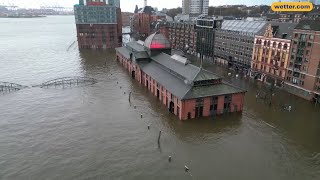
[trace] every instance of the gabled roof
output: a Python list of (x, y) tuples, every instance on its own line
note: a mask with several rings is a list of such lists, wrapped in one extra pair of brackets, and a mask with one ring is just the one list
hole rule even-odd
[(129, 59), (130, 57), (130, 51), (125, 47), (117, 47), (119, 48), (115, 48), (115, 50), (122, 54), (125, 58)]
[(139, 12), (140, 13), (144, 13), (151, 14), (155, 11), (154, 10), (151, 6), (146, 6), (142, 8)]
[(273, 36), (276, 38), (282, 38), (283, 33), (284, 34), (288, 34), (287, 35), (285, 39), (292, 39), (292, 36), (294, 28), (297, 26), (297, 23), (278, 22), (271, 22), (271, 26), (273, 26), (277, 27), (277, 30), (275, 35)]
[(165, 53), (161, 53), (159, 54), (151, 57), (152, 60), (165, 67), (175, 73), (178, 74), (185, 79), (191, 81), (195, 81), (213, 79), (220, 79), (220, 77), (216, 75), (211, 72), (200, 68), (192, 64), (186, 64), (186, 65), (171, 58), (171, 56)]
[(185, 84), (184, 81), (177, 77), (173, 75), (161, 67), (161, 65), (151, 61), (152, 62), (145, 63), (147, 62), (138, 62), (139, 66), (142, 70), (145, 73), (150, 76), (156, 81), (163, 86), (169, 91), (173, 94), (180, 99), (184, 99), (184, 97), (189, 90), (190, 90), (192, 86), (190, 85)]
[(220, 79), (220, 77), (216, 75), (209, 71), (202, 69), (198, 72), (197, 76), (192, 80), (194, 81), (198, 81), (209, 80), (216, 79)]
[(132, 49), (134, 50), (132, 51), (145, 51), (144, 46), (140, 44), (136, 41), (134, 41), (126, 43), (126, 46)]
[(220, 84), (207, 86), (200, 86), (192, 87), (184, 97), (183, 99), (189, 99), (206, 97), (211, 96), (217, 96), (221, 95), (238, 93), (242, 93), (246, 92), (246, 91), (231, 85), (223, 83)]

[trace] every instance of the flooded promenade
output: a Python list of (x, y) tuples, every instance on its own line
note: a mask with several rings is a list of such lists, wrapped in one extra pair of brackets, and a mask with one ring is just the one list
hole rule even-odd
[[(198, 119), (183, 122), (169, 112), (158, 100), (131, 78), (127, 71), (115, 60), (114, 50), (102, 51), (87, 50), (79, 52), (74, 42), (76, 38), (74, 16), (54, 16), (40, 19), (0, 19), (0, 81), (30, 86), (21, 90), (0, 95), (0, 179), (137, 179), (141, 180), (154, 179), (237, 179), (241, 180), (256, 179), (277, 179), (282, 180), (320, 179), (320, 107), (281, 91), (276, 90), (273, 106), (255, 98), (256, 93), (267, 88), (245, 77), (228, 76), (229, 71), (219, 67), (203, 65), (206, 68), (224, 76), (225, 80), (230, 81), (248, 90), (245, 101), (245, 107), (242, 114), (226, 115), (213, 118)], [(86, 86), (67, 88), (42, 88), (33, 86), (55, 79), (74, 76), (95, 78), (97, 83)], [(289, 104), (293, 107), (291, 112), (285, 111), (281, 107)], [(160, 129), (162, 133), (159, 147), (157, 140)], [(128, 101), (128, 93), (132, 92), (131, 105)], [(190, 170), (187, 174), (183, 166), (188, 166)], [(172, 156), (172, 161), (168, 162), (168, 156)]]

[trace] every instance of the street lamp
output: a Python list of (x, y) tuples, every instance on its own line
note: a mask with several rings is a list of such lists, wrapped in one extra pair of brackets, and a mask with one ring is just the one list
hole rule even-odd
[(188, 49), (189, 47), (187, 43), (185, 46), (185, 53), (188, 54)]
[(205, 38), (203, 38), (201, 39), (202, 43), (202, 47), (201, 45), (202, 51), (200, 52), (202, 52), (200, 56), (200, 68), (202, 68), (203, 61), (204, 51), (204, 45), (203, 45), (205, 41)]

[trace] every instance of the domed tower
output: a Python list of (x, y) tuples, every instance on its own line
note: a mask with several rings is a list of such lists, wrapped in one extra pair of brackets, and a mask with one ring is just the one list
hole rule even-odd
[(160, 32), (156, 32), (147, 37), (144, 43), (144, 46), (147, 51), (149, 55), (149, 56), (153, 56), (163, 52), (167, 54), (171, 55), (171, 44), (169, 40), (162, 34), (158, 33)]

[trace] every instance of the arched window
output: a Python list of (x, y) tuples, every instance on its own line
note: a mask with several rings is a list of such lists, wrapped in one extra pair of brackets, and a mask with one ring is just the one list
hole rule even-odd
[(273, 46), (275, 49), (276, 45), (276, 42), (273, 42)]
[(283, 49), (285, 49), (285, 51), (288, 47), (288, 46), (285, 42)]
[(282, 43), (279, 43), (278, 46), (278, 48), (281, 48), (282, 47)]
[(261, 44), (259, 43), (260, 41), (258, 38), (256, 41), (256, 44)]
[(267, 44), (267, 41), (264, 41), (264, 46), (268, 45)]
[(269, 40), (267, 43), (268, 48), (269, 47), (270, 47), (271, 42)]

